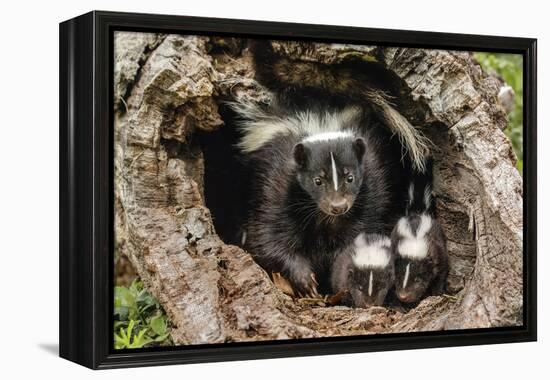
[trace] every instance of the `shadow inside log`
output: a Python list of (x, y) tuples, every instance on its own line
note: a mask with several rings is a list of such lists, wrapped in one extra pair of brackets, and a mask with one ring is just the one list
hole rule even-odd
[(241, 227), (246, 216), (249, 193), (249, 176), (246, 166), (243, 162), (244, 158), (236, 147), (239, 139), (239, 133), (235, 125), (235, 113), (221, 101), (219, 107), (219, 112), (224, 122), (224, 127), (212, 132), (198, 131), (196, 135), (201, 147), (204, 157), (204, 189), (205, 203), (211, 213), (216, 232), (226, 244), (240, 245), (242, 232)]

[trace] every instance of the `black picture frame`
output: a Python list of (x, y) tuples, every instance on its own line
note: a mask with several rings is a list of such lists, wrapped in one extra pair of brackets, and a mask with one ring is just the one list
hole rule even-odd
[[(536, 39), (378, 29), (208, 18), (93, 11), (60, 24), (60, 311), (60, 356), (93, 369), (314, 355), (534, 341), (537, 337), (536, 258), (536, 172), (536, 96)], [(112, 101), (113, 47), (113, 32), (118, 30), (151, 32), (228, 35), (246, 37), (266, 37), (398, 46), (500, 52), (522, 54), (524, 59), (524, 263), (524, 325), (519, 327), (395, 334), (254, 343), (241, 343), (167, 348), (162, 350), (116, 351), (112, 349), (112, 319), (113, 175)]]

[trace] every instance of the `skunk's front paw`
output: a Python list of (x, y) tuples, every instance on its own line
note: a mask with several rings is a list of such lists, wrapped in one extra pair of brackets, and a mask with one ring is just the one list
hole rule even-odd
[(318, 283), (313, 272), (301, 272), (303, 273), (294, 274), (290, 276), (290, 281), (296, 295), (301, 298), (307, 297), (312, 298), (319, 298), (320, 296), (317, 290)]

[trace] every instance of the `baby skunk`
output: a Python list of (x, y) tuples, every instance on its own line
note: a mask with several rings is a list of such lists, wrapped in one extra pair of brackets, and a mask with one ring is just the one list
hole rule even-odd
[(289, 281), (298, 295), (315, 295), (319, 291), (330, 292), (330, 272), (335, 254), (350, 244), (360, 232), (384, 233), (389, 222), (383, 218), (399, 213), (389, 209), (391, 199), (388, 190), (387, 173), (380, 163), (378, 145), (364, 126), (368, 121), (362, 108), (357, 107), (309, 109), (301, 111), (282, 110), (271, 107), (264, 109), (257, 105), (243, 102), (231, 105), (241, 118), (239, 127), (242, 137), (239, 144), (241, 151), (246, 154), (251, 172), (251, 180), (249, 213), (244, 228), (246, 232), (245, 247), (267, 272), (278, 272)]
[(389, 238), (382, 235), (360, 233), (354, 242), (335, 258), (331, 280), (333, 292), (338, 293), (343, 291), (347, 292), (343, 299), (343, 303), (353, 307), (382, 306), (387, 294), (394, 283), (394, 259), (391, 249), (391, 242)]
[(395, 287), (396, 295), (400, 301), (407, 303), (416, 303), (429, 291), (433, 294), (442, 294), (445, 288), (448, 271), (448, 261), (445, 236), (443, 230), (435, 217), (434, 208), (431, 191), (432, 177), (432, 162), (428, 162), (426, 173), (414, 174), (409, 189), (409, 202), (406, 215), (399, 220), (392, 233), (392, 248), (396, 257), (395, 266), (395, 274), (396, 280)]

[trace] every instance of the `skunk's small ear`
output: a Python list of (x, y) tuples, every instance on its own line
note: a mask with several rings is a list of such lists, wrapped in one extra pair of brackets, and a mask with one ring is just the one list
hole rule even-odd
[(293, 153), (294, 159), (298, 166), (302, 168), (306, 167), (308, 163), (309, 155), (309, 149), (302, 144), (303, 143), (299, 143), (294, 146)]
[(362, 161), (366, 151), (366, 144), (364, 139), (362, 138), (357, 138), (353, 143), (353, 148), (357, 158), (360, 161)]

